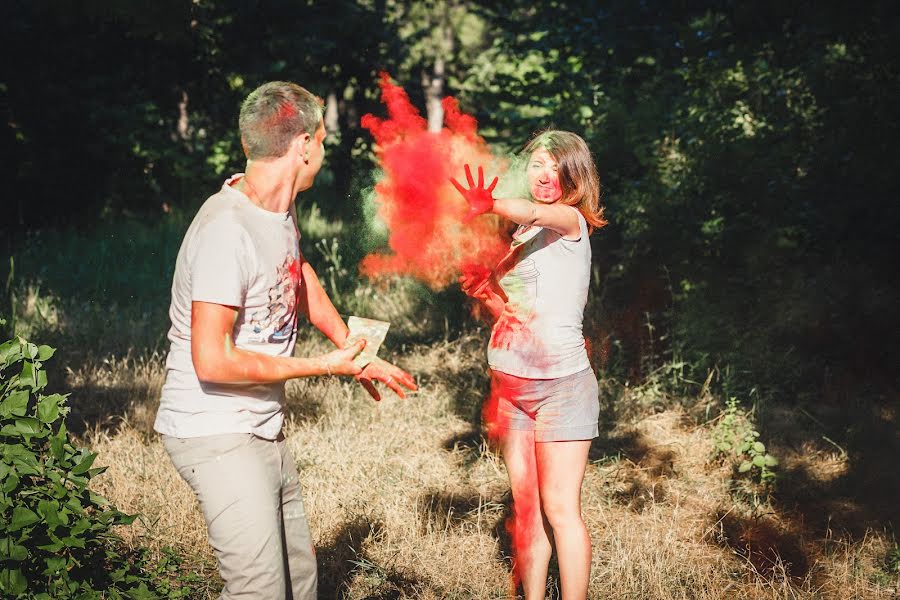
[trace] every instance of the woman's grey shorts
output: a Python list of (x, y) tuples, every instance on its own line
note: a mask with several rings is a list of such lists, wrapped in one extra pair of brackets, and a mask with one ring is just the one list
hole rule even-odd
[(598, 436), (599, 403), (598, 398), (598, 382), (590, 367), (575, 374), (555, 379), (527, 379), (492, 370), (492, 395), (497, 402), (495, 427), (523, 431), (534, 431), (536, 442), (588, 440)]

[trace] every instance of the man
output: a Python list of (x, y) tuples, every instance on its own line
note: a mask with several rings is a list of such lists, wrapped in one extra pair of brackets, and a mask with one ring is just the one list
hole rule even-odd
[[(381, 381), (403, 398), (403, 388), (417, 389), (411, 375), (378, 358), (361, 370), (352, 360), (364, 348), (364, 340), (343, 349), (349, 331), (299, 250), (299, 235), (290, 209), (298, 192), (309, 189), (322, 163), (324, 134), (322, 101), (295, 83), (270, 82), (253, 91), (242, 104), (239, 122), (242, 143), (247, 159), (246, 173), (233, 176), (203, 204), (188, 230), (178, 254), (172, 289), (167, 374), (155, 425), (176, 468), (197, 495), (225, 584), (220, 598), (308, 600), (316, 597), (315, 555), (301, 497), (297, 469), (282, 435), (284, 381), (297, 377), (325, 375), (354, 375), (377, 401), (379, 397), (374, 381)], [(339, 349), (317, 357), (292, 357), (296, 337), (298, 308)]]

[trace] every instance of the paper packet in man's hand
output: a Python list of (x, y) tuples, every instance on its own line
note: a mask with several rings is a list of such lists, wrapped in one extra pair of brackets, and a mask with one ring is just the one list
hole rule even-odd
[(345, 347), (351, 345), (361, 339), (366, 339), (366, 345), (362, 351), (354, 358), (354, 363), (361, 368), (364, 367), (376, 357), (379, 348), (385, 338), (390, 325), (388, 322), (354, 316), (350, 316), (347, 323), (350, 331), (345, 343)]

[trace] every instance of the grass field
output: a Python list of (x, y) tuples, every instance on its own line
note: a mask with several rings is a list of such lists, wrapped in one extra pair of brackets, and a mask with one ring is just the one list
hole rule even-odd
[[(717, 394), (714, 373), (707, 385), (682, 382), (677, 392), (654, 372), (640, 382), (626, 382), (607, 372), (601, 378), (601, 436), (593, 443), (583, 491), (584, 514), (594, 544), (591, 599), (797, 599), (897, 598), (900, 588), (900, 553), (892, 528), (897, 522), (897, 403), (849, 398), (824, 398), (817, 404), (742, 405), (741, 418), (758, 429), (770, 452), (779, 458), (778, 479), (771, 489), (737, 472), (734, 464), (715, 455), (715, 438), (721, 428), (724, 399)], [(421, 390), (404, 400), (389, 397), (375, 404), (355, 382), (330, 377), (291, 381), (287, 387), (285, 435), (300, 469), (307, 511), (318, 551), (321, 598), (514, 599), (510, 584), (510, 543), (503, 524), (511, 509), (504, 464), (481, 436), (480, 407), (488, 388), (484, 354), (488, 331), (446, 317), (448, 303), (458, 303), (458, 296), (430, 294), (407, 282), (350, 287), (335, 278), (331, 292), (340, 296), (342, 309), (394, 322), (383, 353), (416, 376)], [(15, 297), (19, 329), (37, 340), (60, 348), (49, 372), (52, 386), (71, 393), (69, 426), (109, 470), (94, 480), (98, 490), (122, 510), (142, 516), (120, 532), (128, 547), (148, 547), (153, 561), (173, 552), (183, 558), (173, 578), (189, 582), (194, 598), (215, 598), (220, 585), (195, 498), (172, 466), (152, 428), (164, 374), (165, 286), (130, 304), (127, 292), (104, 304), (53, 281), (54, 262), (31, 259), (44, 275), (32, 281), (21, 271)], [(300, 356), (327, 351), (324, 339), (304, 329), (296, 351)], [(346, 278), (333, 258), (318, 271)], [(547, 597), (560, 597), (553, 564)], [(678, 370), (662, 368), (667, 377)]]

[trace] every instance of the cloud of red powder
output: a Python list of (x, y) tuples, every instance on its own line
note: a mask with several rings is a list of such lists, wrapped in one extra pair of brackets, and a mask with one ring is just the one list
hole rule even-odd
[(463, 225), (462, 219), (467, 210), (465, 201), (449, 182), (450, 177), (463, 178), (464, 163), (487, 166), (495, 162), (485, 142), (477, 133), (477, 123), (474, 118), (461, 112), (455, 99), (447, 96), (442, 103), (445, 115), (445, 125), (440, 132), (428, 132), (426, 120), (412, 104), (404, 90), (391, 82), (388, 74), (382, 72), (380, 83), (383, 101), (389, 115), (386, 120), (367, 113), (362, 119), (361, 125), (370, 131), (376, 141), (376, 155), (384, 174), (374, 187), (379, 216), (389, 230), (389, 253), (370, 253), (360, 264), (361, 273), (372, 278), (395, 274), (415, 277), (436, 290), (453, 282), (461, 272), (479, 268), (492, 268), (506, 251), (508, 243), (501, 231), (498, 219), (481, 217)]

